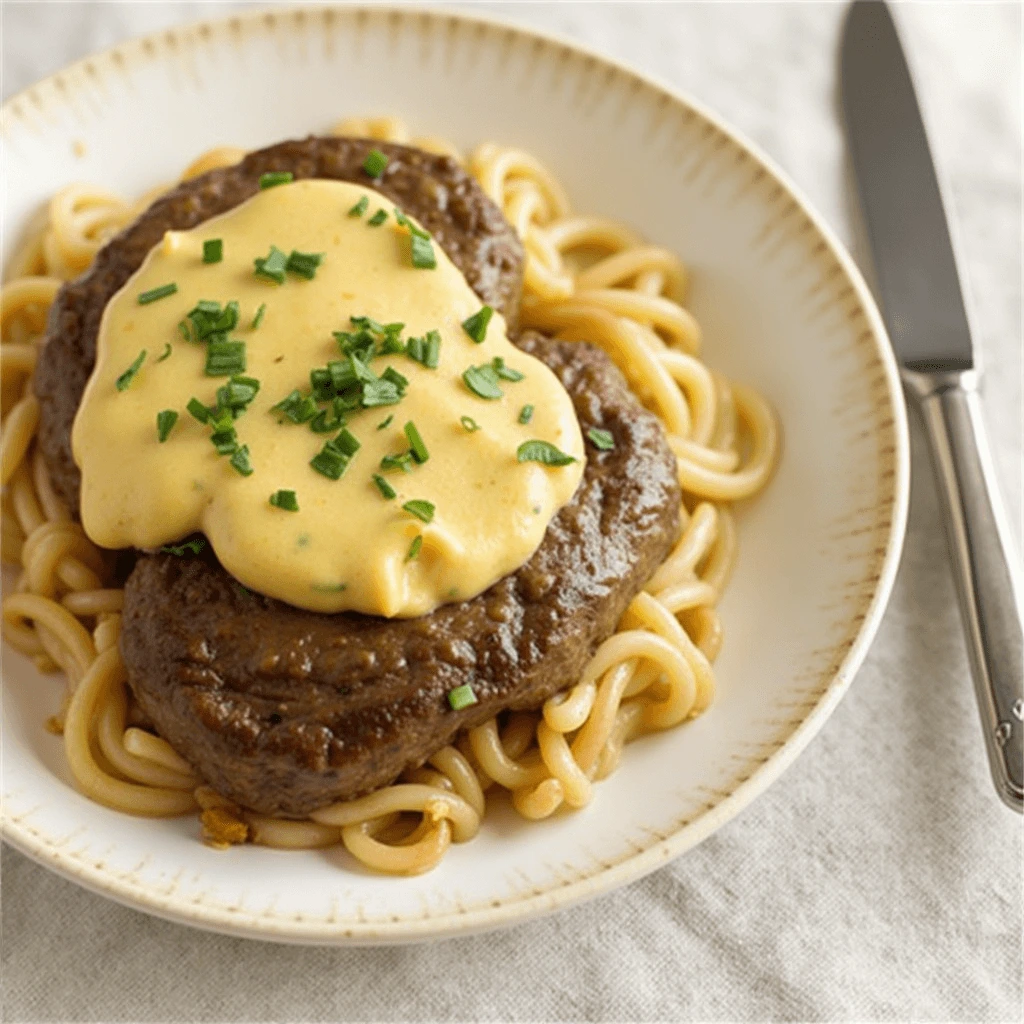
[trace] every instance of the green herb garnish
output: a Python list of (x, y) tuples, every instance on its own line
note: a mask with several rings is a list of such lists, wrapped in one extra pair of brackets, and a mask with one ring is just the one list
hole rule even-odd
[(281, 489), (270, 495), (269, 500), (270, 505), (286, 511), (293, 512), (299, 511), (299, 507), (295, 491)]
[(280, 412), (293, 423), (298, 424), (309, 422), (317, 415), (317, 405), (311, 396), (303, 396), (296, 388), (291, 394), (270, 408), (272, 412)]
[(492, 361), (492, 366), (497, 376), (504, 380), (512, 382), (519, 382), (525, 379), (525, 375), (519, 371), (507, 366), (502, 357), (495, 357)]
[(197, 398), (193, 397), (188, 403), (186, 408), (191, 415), (202, 424), (207, 424), (210, 422), (211, 412), (209, 408)]
[(453, 710), (458, 711), (478, 703), (477, 698), (470, 684), (465, 684), (448, 691), (447, 698), (450, 706)]
[(403, 504), (402, 509), (428, 525), (433, 519), (435, 511), (435, 505), (429, 501), (418, 499), (413, 499)]
[(266, 312), (267, 305), (264, 301), (258, 308), (249, 327), (254, 330), (259, 327), (262, 322)]
[(602, 451), (606, 451), (614, 449), (615, 445), (614, 437), (610, 431), (598, 428), (591, 428), (586, 434), (595, 447)]
[(147, 350), (143, 348), (132, 363), (117, 379), (115, 383), (116, 389), (120, 392), (127, 390), (146, 359)]
[(365, 159), (362, 166), (364, 171), (372, 178), (378, 178), (384, 171), (388, 163), (388, 157), (378, 149), (375, 148), (370, 150)]
[(156, 364), (162, 362), (169, 358), (172, 353), (172, 347), (170, 343), (166, 343), (163, 353), (155, 360)]
[(463, 373), (462, 377), (468, 389), (480, 398), (488, 400), (496, 400), (503, 397), (503, 393), (498, 385), (498, 376), (494, 368), (490, 363), (479, 366), (471, 366)]
[(345, 471), (352, 457), (360, 447), (360, 443), (346, 428), (335, 438), (326, 442), (320, 452), (311, 460), (310, 465), (318, 472), (332, 480), (338, 480)]
[(228, 376), (244, 372), (246, 368), (246, 343), (241, 341), (210, 341), (207, 350), (207, 356), (205, 370), (206, 376)]
[(517, 453), (517, 458), (519, 462), (535, 461), (550, 466), (564, 466), (577, 462), (576, 458), (563, 452), (554, 445), (549, 442), (541, 440), (529, 440), (518, 446)]
[(179, 413), (174, 410), (165, 410), (158, 413), (156, 419), (158, 439), (159, 443), (164, 443), (167, 439), (178, 419)]
[(392, 414), (387, 416), (385, 420), (378, 424), (376, 429), (381, 430), (385, 429), (392, 423), (394, 419), (394, 415)]
[(423, 542), (423, 538), (422, 535), (417, 535), (412, 542), (405, 559), (406, 562), (413, 560), (418, 556), (421, 550)]
[(462, 327), (472, 340), (478, 344), (482, 343), (485, 339), (489, 323), (494, 312), (492, 307), (484, 305), (479, 312), (470, 317), (462, 323)]
[(243, 476), (250, 476), (254, 471), (249, 458), (249, 449), (247, 445), (236, 447), (230, 458), (230, 465)]
[(139, 294), (137, 298), (138, 305), (148, 304), (176, 293), (178, 289), (176, 283), (172, 282), (170, 283), (156, 287)]
[(215, 264), (221, 262), (223, 258), (223, 239), (208, 239), (203, 242), (202, 253), (202, 259), (204, 264)]
[(269, 254), (265, 257), (254, 259), (255, 275), (259, 277), (264, 277), (279, 284), (283, 284), (285, 280), (285, 273), (289, 260), (289, 256), (275, 246), (271, 245)]
[(259, 178), (259, 187), (261, 190), (292, 182), (295, 179), (293, 173), (289, 171), (274, 171), (261, 174)]
[(235, 417), (242, 413), (256, 396), (260, 388), (260, 382), (254, 378), (237, 375), (233, 375), (228, 383), (219, 388), (216, 394), (218, 410), (229, 409)]
[(479, 424), (469, 416), (462, 416), (460, 419), (460, 423), (466, 431), (471, 433), (480, 430), (481, 428)]
[(358, 202), (349, 209), (348, 216), (353, 217), (361, 217), (368, 208), (369, 200), (368, 196), (364, 194), (358, 201)]
[(418, 464), (424, 464), (429, 458), (429, 452), (418, 430), (413, 421), (408, 421), (404, 427), (404, 432), (410, 443), (410, 447), (413, 458)]
[(383, 497), (388, 500), (394, 499), (397, 495), (397, 493), (384, 477), (378, 474), (373, 474), (372, 478)]
[(403, 453), (395, 455), (387, 455), (382, 458), (380, 465), (381, 469), (388, 471), (401, 469), (404, 472), (411, 472), (410, 464), (412, 460), (412, 453), (408, 451)]
[(525, 425), (530, 423), (532, 419), (534, 411), (534, 407), (531, 403), (523, 406), (518, 418), (518, 422)]
[(437, 264), (435, 254), (430, 238), (419, 234), (411, 234), (411, 260), (414, 267), (420, 269), (435, 269)]
[(304, 253), (293, 249), (288, 258), (285, 269), (290, 272), (309, 280), (314, 278), (317, 270), (325, 258), (325, 253)]
[(387, 211), (380, 207), (367, 221), (368, 226), (380, 226), (386, 221), (388, 216)]
[(178, 545), (165, 545), (160, 548), (161, 552), (180, 557), (188, 555), (198, 555), (206, 546), (206, 540), (202, 537), (197, 537)]

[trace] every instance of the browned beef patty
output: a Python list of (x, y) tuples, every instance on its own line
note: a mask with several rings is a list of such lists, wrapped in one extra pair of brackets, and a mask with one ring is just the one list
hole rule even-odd
[[(590, 449), (584, 477), (574, 497), (553, 520), (538, 551), (523, 567), (471, 601), (445, 606), (419, 619), (389, 620), (353, 614), (321, 615), (250, 593), (224, 571), (210, 552), (198, 558), (140, 554), (126, 582), (121, 648), (134, 694), (159, 731), (218, 791), (247, 807), (266, 813), (294, 816), (382, 786), (450, 741), (459, 728), (479, 723), (506, 708), (535, 708), (551, 694), (575, 682), (598, 644), (612, 632), (622, 611), (667, 552), (678, 532), (680, 494), (672, 455), (658, 420), (641, 408), (608, 358), (592, 347), (529, 335), (517, 343), (552, 367), (572, 398), (583, 431), (598, 425), (614, 434), (615, 448), (606, 452)], [(70, 454), (70, 428), (95, 358), (96, 335), (104, 307), (167, 230), (188, 228), (232, 207), (256, 191), (261, 172), (288, 169), (298, 176), (367, 180), (361, 168), (371, 142), (331, 138), (289, 142), (250, 155), (242, 164), (186, 182), (157, 203), (99, 254), (90, 273), (64, 287), (50, 316), (49, 337), (35, 380), (42, 407), (40, 443), (59, 492), (77, 512), (79, 476)], [(498, 209), (454, 162), (404, 147), (381, 145), (391, 160), (378, 188), (426, 225), (483, 300), (501, 309), (514, 326), (521, 286), (522, 249)], [(450, 710), (446, 693), (462, 683), (472, 685), (479, 703), (458, 713)]]
[[(181, 558), (163, 554), (140, 557), (126, 585), (122, 648), (134, 694), (159, 731), (221, 794), (262, 813), (294, 816), (383, 786), (449, 742), (460, 728), (479, 724), (503, 709), (533, 709), (554, 693), (576, 682), (595, 649), (613, 630), (627, 604), (666, 555), (678, 532), (680, 499), (674, 459), (657, 418), (641, 408), (611, 360), (591, 346), (528, 335), (519, 344), (553, 369), (570, 395), (583, 431), (598, 426), (614, 434), (615, 449), (604, 452), (588, 447), (588, 463), (577, 493), (552, 521), (538, 550), (524, 566), (471, 601), (445, 606), (420, 619), (390, 620), (353, 614), (326, 615), (304, 611), (246, 591), (210, 557)], [(462, 684), (471, 684), (479, 703), (458, 713), (448, 707), (447, 692)]]
[[(260, 174), (274, 170), (289, 170), (298, 178), (327, 178), (351, 181), (374, 187), (425, 226), (483, 301), (502, 311), (514, 331), (521, 291), (523, 254), (519, 240), (497, 206), (453, 159), (408, 147), (349, 138), (315, 137), (286, 142), (249, 154), (239, 165), (210, 172), (185, 182), (151, 205), (136, 221), (101, 250), (89, 271), (62, 288), (50, 312), (46, 348), (35, 375), (35, 390), (41, 405), (39, 441), (57, 492), (77, 514), (81, 476), (71, 457), (70, 429), (95, 362), (97, 330), (107, 301), (120, 289), (167, 230), (185, 230), (234, 207), (258, 191)], [(361, 167), (371, 148), (378, 148), (388, 156), (388, 165), (378, 181), (371, 179)]]

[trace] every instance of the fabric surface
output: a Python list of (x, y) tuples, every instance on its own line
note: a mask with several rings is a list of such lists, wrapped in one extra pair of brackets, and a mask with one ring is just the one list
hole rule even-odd
[[(914, 471), (908, 535), (901, 570), (879, 636), (848, 696), (811, 747), (765, 796), (699, 847), (641, 882), (581, 907), (494, 935), (402, 948), (337, 950), (278, 946), (216, 936), (157, 920), (83, 891), (5, 848), (2, 863), (4, 1017), (10, 1021), (477, 1020), (912, 1020), (1013, 1021), (1021, 1019), (1021, 820), (1000, 804), (989, 781), (933, 482), (919, 424), (912, 418)], [(915, 64), (936, 152), (951, 187), (966, 286), (974, 301), (976, 336), (988, 369), (983, 398), (995, 459), (1019, 543), (1021, 504), (1021, 8), (1016, 5), (904, 5), (897, 13)], [(846, 242), (853, 244), (854, 211), (838, 114), (837, 53), (842, 7), (830, 4), (678, 5), (561, 4), (496, 7), (505, 17), (565, 33), (693, 93), (761, 145), (791, 174)], [(225, 10), (223, 3), (54, 4), (2, 3), (4, 97), (90, 51), (130, 36)]]

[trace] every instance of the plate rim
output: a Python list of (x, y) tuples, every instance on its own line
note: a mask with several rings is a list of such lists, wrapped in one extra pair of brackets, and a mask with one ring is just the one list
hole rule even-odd
[(324, 945), (383, 945), (472, 934), (514, 925), (588, 900), (639, 879), (697, 845), (740, 812), (772, 785), (806, 748), (842, 699), (864, 660), (880, 624), (895, 581), (906, 530), (909, 501), (910, 457), (907, 415), (896, 361), (880, 312), (863, 275), (846, 248), (803, 191), (761, 147), (688, 92), (562, 34), (517, 23), (509, 18), (470, 9), (397, 3), (304, 3), (286, 7), (257, 8), (213, 18), (204, 18), (137, 36), (75, 61), (12, 95), (0, 107), (0, 121), (16, 118), (19, 105), (40, 106), (36, 90), (51, 89), (65, 102), (71, 97), (63, 78), (77, 72), (93, 77), (99, 62), (122, 67), (130, 60), (151, 64), (163, 61), (185, 34), (200, 34), (206, 39), (262, 21), (269, 32), (307, 26), (316, 16), (382, 18), (417, 21), (422, 25), (452, 20), (556, 47), (608, 68), (700, 118), (754, 160), (780, 186), (814, 228), (850, 284), (866, 320), (875, 353), (883, 367), (893, 436), (893, 497), (883, 557), (876, 584), (855, 637), (815, 703), (782, 744), (724, 798), (664, 838), (610, 866), (542, 892), (515, 897), (499, 904), (439, 913), (421, 918), (371, 922), (275, 917), (231, 907), (175, 899), (103, 866), (67, 854), (22, 820), (12, 819), (5, 806), (0, 806), (0, 838), (31, 859), (66, 879), (133, 909), (201, 929), (255, 940)]

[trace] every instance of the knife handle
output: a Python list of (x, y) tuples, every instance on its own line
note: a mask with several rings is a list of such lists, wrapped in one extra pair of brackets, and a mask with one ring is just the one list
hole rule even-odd
[(952, 558), (961, 614), (968, 641), (969, 656), (993, 780), (1001, 799), (1017, 812), (1024, 812), (1024, 642), (1022, 638), (1022, 592), (1020, 569), (996, 488), (979, 408), (976, 371), (934, 373), (904, 370), (902, 380), (919, 407), (926, 427), (943, 508), (948, 543)]

